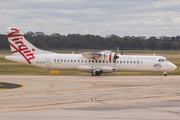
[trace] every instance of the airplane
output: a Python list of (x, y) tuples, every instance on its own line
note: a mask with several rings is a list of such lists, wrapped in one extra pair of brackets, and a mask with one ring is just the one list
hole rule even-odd
[(11, 49), (12, 55), (8, 56), (5, 56), (5, 59), (14, 61), (28, 64), (39, 67), (48, 69), (49, 70), (76, 70), (91, 73), (93, 77), (94, 76), (98, 76), (102, 74), (102, 73), (121, 72), (156, 72), (160, 73), (161, 72), (166, 76), (167, 76), (167, 72), (174, 71), (177, 67), (177, 66), (166, 59), (165, 57), (152, 55), (153, 56), (128, 55), (123, 55), (107, 50), (99, 52), (87, 52), (79, 54), (60, 54), (43, 50), (37, 48), (25, 39), (23, 35), (17, 27), (7, 27), (6, 30), (9, 43)]

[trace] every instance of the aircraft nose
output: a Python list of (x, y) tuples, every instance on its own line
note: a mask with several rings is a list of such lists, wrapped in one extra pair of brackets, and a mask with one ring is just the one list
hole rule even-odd
[(173, 64), (172, 63), (171, 67), (173, 70), (177, 69), (177, 66)]

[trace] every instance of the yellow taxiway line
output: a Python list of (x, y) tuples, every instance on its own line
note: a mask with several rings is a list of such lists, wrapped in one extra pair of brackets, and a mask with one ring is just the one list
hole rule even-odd
[(170, 111), (163, 110), (151, 109), (142, 108), (134, 107), (124, 106), (112, 104), (105, 103), (97, 100), (97, 98), (104, 96), (112, 95), (114, 94), (103, 94), (105, 95), (101, 95), (96, 97), (91, 98), (91, 100), (97, 103), (104, 104), (105, 105), (109, 105), (117, 107), (129, 108), (136, 109), (146, 110), (159, 112), (163, 112), (176, 114), (180, 114), (180, 112)]

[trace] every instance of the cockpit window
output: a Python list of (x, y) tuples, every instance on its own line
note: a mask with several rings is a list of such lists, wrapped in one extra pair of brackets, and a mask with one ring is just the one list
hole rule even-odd
[(159, 62), (168, 62), (168, 60), (166, 59), (159, 59)]
[(166, 58), (165, 61), (165, 62), (169, 62)]

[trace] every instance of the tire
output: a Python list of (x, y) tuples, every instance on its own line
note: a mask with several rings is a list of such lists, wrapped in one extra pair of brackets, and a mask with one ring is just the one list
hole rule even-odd
[(164, 74), (164, 76), (167, 76), (167, 74)]
[(92, 71), (91, 75), (92, 73), (92, 76), (97, 76), (97, 73)]

